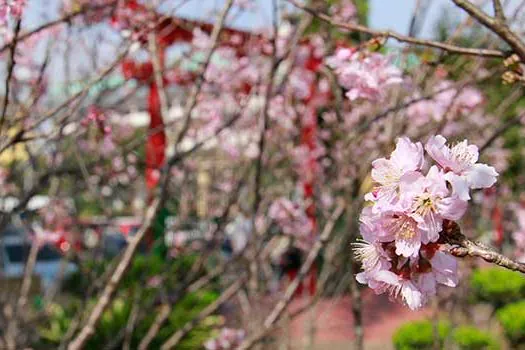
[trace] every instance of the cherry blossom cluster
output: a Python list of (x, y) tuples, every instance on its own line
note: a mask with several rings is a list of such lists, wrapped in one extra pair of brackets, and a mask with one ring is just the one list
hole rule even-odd
[(297, 239), (297, 243), (300, 247), (305, 248), (308, 246), (308, 239), (313, 229), (311, 221), (309, 220), (305, 210), (301, 204), (292, 201), (284, 197), (281, 197), (273, 202), (269, 209), (268, 214), (269, 217), (276, 222), (283, 234)]
[(107, 134), (111, 133), (111, 126), (106, 125), (106, 116), (104, 111), (95, 106), (89, 106), (86, 117), (81, 121), (82, 126), (87, 126), (92, 123), (95, 123), (99, 127), (103, 134)]
[(417, 120), (428, 121), (430, 118), (436, 121), (440, 121), (445, 117), (447, 113), (465, 115), (481, 105), (484, 99), (483, 95), (478, 89), (468, 86), (458, 90), (451, 81), (443, 81), (435, 85), (434, 89), (435, 95), (428, 99), (424, 99), (410, 105), (407, 109), (407, 116), (412, 120)]
[(241, 329), (223, 328), (217, 338), (207, 341), (204, 345), (205, 349), (210, 350), (220, 350), (233, 349), (237, 347), (243, 340), (245, 336), (245, 331)]
[(377, 100), (381, 100), (384, 96), (387, 89), (392, 86), (403, 82), (401, 70), (392, 64), (388, 56), (378, 53), (361, 52), (348, 48), (338, 48), (334, 56), (327, 57), (326, 62), (334, 71), (337, 76), (340, 85), (347, 90), (346, 97), (353, 101), (358, 99)]
[(22, 14), (23, 9), (26, 4), (26, 0), (0, 0), (0, 25), (5, 25), (9, 17), (20, 18)]
[(349, 0), (343, 0), (331, 6), (329, 11), (333, 19), (338, 22), (357, 22), (358, 11), (353, 1)]
[[(361, 263), (364, 271), (357, 275), (357, 280), (361, 283), (366, 284), (378, 294), (388, 293), (392, 299), (402, 301), (412, 309), (419, 309), (428, 299), (436, 294), (437, 284), (455, 287), (458, 281), (456, 259), (440, 249), (440, 235), (443, 229), (444, 220), (457, 221), (464, 215), (467, 209), (471, 189), (489, 188), (496, 182), (498, 174), (493, 167), (478, 162), (478, 146), (468, 144), (466, 140), (450, 146), (442, 135), (431, 136), (424, 147), (420, 142), (414, 143), (407, 138), (399, 138), (395, 148), (389, 159), (383, 158), (374, 160), (371, 175), (377, 186), (364, 198), (372, 204), (362, 211), (360, 229), (363, 239), (354, 245), (356, 257)], [(433, 161), (430, 165), (425, 158), (425, 151)]]

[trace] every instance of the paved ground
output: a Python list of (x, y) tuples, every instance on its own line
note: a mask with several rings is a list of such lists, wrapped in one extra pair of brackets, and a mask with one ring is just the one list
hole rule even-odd
[[(398, 327), (408, 321), (422, 319), (430, 317), (431, 313), (429, 309), (414, 312), (403, 306), (389, 301), (387, 296), (377, 296), (368, 290), (363, 290), (363, 314), (365, 330), (365, 341), (366, 349), (375, 350), (387, 350), (392, 348), (392, 336)], [(315, 310), (315, 340), (313, 349), (328, 349), (332, 350), (351, 349), (351, 344), (354, 338), (353, 329), (353, 319), (351, 309), (351, 301), (349, 297), (326, 299), (319, 302)], [(305, 313), (288, 325), (289, 343), (291, 349), (306, 349), (308, 331), (312, 326), (312, 314)], [(295, 300), (290, 310), (301, 306), (301, 300)]]

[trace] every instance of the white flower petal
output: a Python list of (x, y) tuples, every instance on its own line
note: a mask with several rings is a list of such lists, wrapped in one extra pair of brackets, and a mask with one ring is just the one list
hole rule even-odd
[(498, 174), (494, 168), (485, 164), (474, 164), (472, 168), (466, 173), (468, 183), (472, 189), (488, 188), (491, 187), (497, 180)]
[(408, 281), (404, 281), (402, 284), (401, 294), (403, 299), (411, 310), (419, 309), (422, 305), (423, 301), (423, 295), (412, 282)]
[(455, 221), (460, 219), (465, 213), (469, 204), (466, 201), (462, 200), (456, 196), (451, 197), (447, 197), (442, 199), (436, 204), (438, 212), (442, 217), (446, 219)]
[(459, 176), (451, 172), (445, 174), (445, 179), (451, 184), (453, 189), (452, 194), (457, 196), (460, 200), (466, 201), (470, 200), (469, 185), (465, 177)]

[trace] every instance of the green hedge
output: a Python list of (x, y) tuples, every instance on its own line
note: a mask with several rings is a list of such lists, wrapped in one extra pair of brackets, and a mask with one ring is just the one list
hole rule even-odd
[(471, 326), (461, 326), (454, 330), (453, 335), (453, 340), (454, 342), (460, 350), (496, 350), (500, 349), (499, 345), (496, 339), (491, 335), (485, 331), (479, 329)]
[[(434, 335), (433, 324), (429, 321), (417, 321), (415, 322), (410, 322), (403, 325), (397, 330), (393, 337), (393, 341), (395, 349), (400, 350), (433, 350)], [(440, 343), (442, 348), (445, 340), (445, 338), (450, 334), (450, 327), (448, 323), (440, 321), (438, 326)]]
[(477, 301), (483, 301), (492, 304), (494, 307), (499, 308), (513, 302), (519, 301), (525, 298), (525, 278), (522, 274), (497, 267), (490, 268), (478, 270), (473, 273), (470, 280), (473, 294)]
[[(498, 342), (493, 336), (486, 332), (471, 326), (460, 326), (452, 331), (450, 325), (446, 322), (440, 321), (438, 327), (439, 333), (440, 349), (445, 349), (445, 340), (451, 335), (450, 344), (454, 349), (465, 350), (498, 350), (499, 346)], [(406, 323), (397, 330), (393, 337), (394, 346), (396, 350), (430, 350), (434, 349), (434, 331), (432, 321), (425, 320)]]
[(516, 347), (521, 346), (525, 349), (525, 300), (510, 304), (502, 308), (497, 312), (497, 316), (504, 330), (505, 335), (511, 344)]

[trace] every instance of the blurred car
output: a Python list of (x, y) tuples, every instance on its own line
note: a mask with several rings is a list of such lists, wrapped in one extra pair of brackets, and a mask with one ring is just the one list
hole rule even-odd
[(101, 245), (104, 257), (108, 258), (112, 258), (116, 256), (126, 247), (128, 243), (126, 238), (120, 232), (116, 232), (110, 233), (106, 232), (103, 236), (101, 241)]
[[(24, 277), (24, 271), (31, 247), (31, 242), (22, 236), (6, 236), (2, 238), (0, 245), (0, 270), (4, 278), (11, 278), (18, 279)], [(62, 256), (58, 250), (53, 245), (47, 244), (39, 248), (33, 274), (39, 277), (44, 289), (48, 288), (54, 283), (60, 272)], [(68, 262), (64, 271), (66, 275), (77, 271), (77, 267), (75, 264)]]

